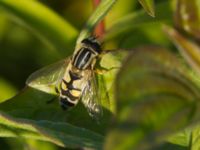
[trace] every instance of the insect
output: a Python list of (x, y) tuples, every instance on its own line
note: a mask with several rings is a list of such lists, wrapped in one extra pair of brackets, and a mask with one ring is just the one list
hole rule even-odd
[(40, 70), (34, 73), (28, 78), (27, 83), (30, 87), (34, 87), (34, 88), (42, 90), (46, 92), (53, 92), (51, 86), (55, 86), (56, 92), (59, 96), (59, 103), (63, 109), (68, 109), (73, 107), (77, 105), (77, 103), (81, 100), (91, 116), (93, 117), (101, 115), (102, 111), (99, 102), (99, 96), (98, 94), (94, 71), (94, 66), (102, 51), (99, 43), (96, 38), (90, 37), (82, 40), (77, 50), (72, 56), (71, 58), (61, 61), (46, 68)]

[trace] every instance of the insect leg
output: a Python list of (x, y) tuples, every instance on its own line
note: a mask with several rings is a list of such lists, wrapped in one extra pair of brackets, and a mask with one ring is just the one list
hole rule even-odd
[(102, 69), (96, 69), (93, 71), (97, 74), (102, 75), (109, 71), (109, 70), (105, 68), (100, 68)]
[(55, 91), (58, 95), (59, 93), (59, 91), (57, 87), (55, 87)]
[(94, 69), (94, 72), (97, 74), (102, 75), (114, 69), (119, 69), (121, 67), (112, 67), (108, 69), (103, 67), (98, 68), (100, 69)]

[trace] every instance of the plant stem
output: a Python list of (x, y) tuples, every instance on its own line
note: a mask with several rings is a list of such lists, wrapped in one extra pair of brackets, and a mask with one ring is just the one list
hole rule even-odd
[[(105, 25), (103, 19), (95, 28), (94, 33), (96, 36), (100, 38), (101, 37), (102, 37), (105, 31)], [(101, 0), (93, 0), (93, 5), (95, 9), (99, 4), (100, 4)]]

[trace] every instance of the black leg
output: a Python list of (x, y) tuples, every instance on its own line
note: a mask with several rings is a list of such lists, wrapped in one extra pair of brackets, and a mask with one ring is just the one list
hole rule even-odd
[(59, 93), (59, 91), (57, 87), (55, 87), (55, 90), (58, 95)]

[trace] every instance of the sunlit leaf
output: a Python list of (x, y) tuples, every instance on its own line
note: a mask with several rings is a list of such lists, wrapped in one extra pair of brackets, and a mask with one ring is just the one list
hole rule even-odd
[(165, 32), (174, 43), (177, 47), (185, 59), (189, 64), (196, 72), (200, 74), (200, 47), (193, 41), (189, 39), (188, 39), (180, 34), (179, 32), (172, 28), (168, 26), (164, 26), (164, 30)]
[(37, 140), (29, 139), (25, 139), (26, 145), (28, 150), (29, 149), (35, 149), (50, 150), (57, 150), (58, 148), (55, 144), (48, 142)]
[(153, 17), (155, 17), (154, 3), (154, 0), (139, 0), (140, 3), (148, 14)]
[(17, 93), (17, 90), (12, 86), (14, 85), (12, 85), (5, 80), (4, 80), (0, 78), (0, 92), (1, 90), (0, 94), (1, 92), (0, 97), (0, 102), (2, 102), (7, 99), (13, 96)]
[(188, 128), (183, 131), (176, 134), (172, 136), (168, 139), (169, 142), (177, 145), (187, 147), (189, 149), (194, 150), (198, 150), (200, 147), (199, 143), (200, 141), (199, 142), (200, 138), (200, 134), (199, 136), (200, 128), (198, 123), (196, 126), (193, 126)]
[(179, 29), (183, 29), (184, 30), (188, 33), (199, 39), (200, 39), (200, 25), (199, 27), (200, 21), (200, 1), (198, 0), (189, 1), (187, 0), (178, 0), (177, 3), (176, 11), (175, 16), (175, 21), (176, 25)]
[(1, 112), (0, 115), (0, 127), (1, 125), (0, 136), (3, 137), (16, 137), (20, 136), (21, 137), (34, 139), (46, 141), (51, 142), (60, 146), (65, 146), (74, 148), (83, 147), (87, 147), (100, 148), (101, 146), (102, 140), (102, 136), (99, 135), (88, 130), (82, 128), (78, 128), (66, 123), (56, 122), (45, 121), (43, 120), (39, 121), (27, 120), (19, 119), (15, 119)]
[[(101, 134), (104, 134), (107, 126), (109, 117), (111, 112), (105, 108), (103, 108), (104, 115), (105, 116), (101, 119), (99, 124), (92, 119), (89, 115), (87, 111), (81, 103), (80, 102), (77, 106), (70, 110), (66, 111), (62, 110), (59, 104), (58, 97), (33, 89), (27, 87), (20, 93), (14, 97), (0, 104), (0, 110), (9, 115), (13, 117), (27, 119), (35, 120), (37, 121), (42, 120), (46, 120), (54, 122), (66, 122), (74, 125), (80, 127), (88, 129), (97, 132)], [(51, 103), (47, 103), (52, 100), (53, 100)]]
[[(6, 121), (0, 119), (1, 130), (0, 137), (16, 137), (20, 136), (29, 138), (33, 139), (37, 139), (41, 140), (48, 141), (61, 146), (72, 147), (97, 147), (101, 146), (102, 142), (100, 139), (105, 132), (109, 122), (109, 118), (108, 113), (104, 109), (104, 119), (100, 120), (99, 124), (89, 116), (87, 110), (80, 104), (73, 109), (69, 111), (63, 111), (59, 105), (57, 97), (29, 88), (25, 88), (20, 94), (0, 104), (0, 109), (3, 114), (7, 120), (9, 114), (10, 122), (3, 123)], [(22, 129), (21, 124), (24, 124), (23, 120), (25, 119), (30, 126), (34, 126), (38, 131), (33, 131), (27, 127), (27, 130)], [(94, 137), (90, 137), (96, 142), (94, 142), (86, 137), (93, 134), (94, 132)], [(48, 104), (47, 101), (51, 100), (54, 99), (54, 101)], [(99, 138), (95, 139), (95, 134)], [(8, 126), (13, 123), (12, 127)], [(47, 121), (41, 121), (45, 119)], [(85, 142), (83, 141), (85, 136)], [(17, 132), (17, 134), (14, 133)]]
[(72, 42), (74, 42), (76, 37), (78, 33), (76, 29), (68, 22), (64, 20), (51, 10), (37, 1), (28, 0), (30, 1), (22, 0), (17, 0), (19, 1), (11, 0), (0, 0), (0, 8), (2, 8), (12, 16), (11, 18), (23, 25), (25, 25), (29, 28), (33, 30), (33, 33), (37, 33), (46, 44), (59, 51), (66, 54), (72, 51)]
[(104, 85), (107, 92), (106, 94), (107, 94), (109, 98), (109, 102), (108, 103), (108, 99), (103, 100), (103, 101), (102, 105), (109, 110), (114, 114), (116, 113), (116, 102), (114, 96), (114, 90), (115, 84), (114, 86), (114, 81), (116, 77), (116, 75), (121, 67), (122, 60), (124, 59), (127, 54), (127, 52), (122, 50), (116, 50), (103, 56), (103, 57), (100, 62), (100, 66), (104, 69), (108, 70), (107, 71), (103, 73), (102, 77), (104, 81), (103, 83), (101, 80), (100, 85), (101, 83), (103, 87)]
[(116, 119), (108, 135), (105, 149), (114, 149), (118, 150), (125, 149), (149, 149), (164, 141), (164, 138), (178, 130), (183, 128), (199, 120), (199, 98), (200, 100), (199, 88), (190, 79), (187, 75), (189, 71), (185, 68), (183, 64), (179, 63), (178, 59), (165, 49), (152, 47), (144, 47), (139, 49), (135, 49), (128, 57), (122, 67), (116, 79), (116, 86), (117, 112)]
[(114, 21), (113, 25), (107, 30), (105, 35), (104, 40), (105, 41), (112, 38), (117, 36), (121, 34), (121, 33), (125, 33), (135, 28), (149, 23), (162, 22), (168, 22), (171, 20), (172, 16), (172, 12), (171, 3), (170, 1), (166, 1), (156, 6), (156, 10), (157, 14), (155, 18), (153, 18), (147, 15), (144, 10), (137, 11), (123, 17), (118, 20)]
[(193, 141), (191, 139), (191, 135), (192, 129), (188, 128), (186, 128), (186, 129), (182, 131), (170, 136), (167, 140), (169, 142), (173, 144), (185, 147), (189, 147), (191, 143), (189, 142)]
[(190, 146), (191, 150), (195, 150), (200, 149), (200, 143), (199, 145), (200, 141), (200, 133), (199, 135), (200, 131), (200, 126), (197, 126), (195, 129), (194, 127), (190, 135)]

